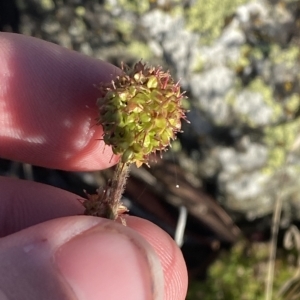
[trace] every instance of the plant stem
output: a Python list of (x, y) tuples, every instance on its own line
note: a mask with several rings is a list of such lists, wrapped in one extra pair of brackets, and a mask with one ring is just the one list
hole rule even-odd
[[(282, 209), (282, 196), (280, 192), (279, 192), (276, 199), (275, 206), (273, 214), (271, 232), (271, 237), (269, 255), (268, 261), (267, 274), (265, 290), (265, 300), (272, 300), (273, 290), (274, 273), (275, 267), (276, 254), (278, 237), (278, 232), (280, 224), (280, 220)], [(282, 176), (283, 182), (285, 174), (283, 172)]]
[(127, 179), (129, 175), (129, 169), (130, 165), (129, 163), (125, 163), (119, 162), (116, 167), (113, 177), (109, 183), (109, 187), (107, 189), (106, 196), (104, 200), (110, 207), (112, 211), (112, 219), (116, 219), (120, 213), (124, 208), (122, 205), (121, 201), (121, 197), (124, 191)]
[[(85, 208), (84, 214), (94, 216), (115, 220), (124, 213), (129, 211), (121, 202), (121, 197), (125, 187), (129, 172), (130, 163), (123, 163), (119, 162), (116, 167), (112, 180), (109, 180), (105, 188), (99, 188), (96, 194), (89, 195), (91, 194), (86, 193), (87, 197), (82, 203)], [(125, 220), (121, 218), (122, 224), (126, 225)]]

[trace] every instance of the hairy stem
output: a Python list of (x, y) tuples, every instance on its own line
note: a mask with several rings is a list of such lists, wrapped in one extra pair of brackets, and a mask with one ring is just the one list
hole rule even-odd
[[(108, 181), (106, 188), (99, 188), (96, 194), (89, 195), (91, 194), (86, 193), (87, 197), (82, 203), (85, 208), (84, 214), (94, 216), (106, 218), (113, 220), (115, 220), (124, 213), (129, 211), (122, 203), (121, 198), (122, 194), (125, 188), (126, 182), (128, 177), (130, 164), (128, 163), (123, 163), (119, 162), (117, 165), (112, 179)], [(125, 220), (121, 222), (125, 224)]]
[(118, 209), (122, 206), (121, 199), (123, 193), (125, 188), (127, 179), (129, 175), (129, 169), (130, 165), (129, 163), (125, 163), (119, 162), (116, 167), (113, 177), (110, 182), (107, 192), (105, 202), (106, 200), (109, 204), (112, 210), (114, 215), (117, 217), (118, 213)]

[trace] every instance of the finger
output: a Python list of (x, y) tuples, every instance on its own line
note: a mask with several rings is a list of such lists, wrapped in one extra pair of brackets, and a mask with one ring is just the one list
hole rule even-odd
[(110, 147), (105, 147), (102, 139), (102, 131), (101, 126), (95, 126), (97, 114), (96, 100), (99, 94), (94, 84), (111, 81), (120, 70), (105, 62), (87, 57), (54, 44), (30, 37), (7, 33), (0, 33), (0, 59), (1, 63), (0, 74), (0, 157), (12, 159), (46, 167), (70, 170), (94, 170), (108, 167), (116, 162), (117, 158), (113, 157)]
[[(5, 178), (0, 178), (0, 206), (4, 208), (0, 210), (0, 236), (4, 236), (28, 227), (54, 218), (82, 214), (83, 208), (78, 200), (78, 196), (62, 190), (49, 186), (37, 183), (17, 179)], [(155, 250), (160, 260), (164, 272), (165, 284), (165, 300), (170, 299), (175, 300), (185, 299), (187, 284), (187, 274), (186, 267), (181, 252), (169, 236), (156, 226), (149, 222), (138, 218), (128, 217), (126, 219), (128, 226), (141, 234), (151, 245)]]
[(128, 226), (141, 234), (150, 244), (155, 250), (160, 259), (164, 275), (164, 287), (165, 294), (164, 299), (185, 299), (187, 291), (188, 281), (187, 271), (185, 262), (182, 253), (171, 237), (165, 232), (156, 226), (154, 227), (152, 223), (143, 219), (135, 217), (128, 217), (126, 220)]
[(39, 183), (12, 178), (0, 177), (0, 237), (2, 237), (19, 231), (25, 228), (56, 218), (83, 214), (84, 210), (83, 206), (79, 201), (80, 197), (69, 192), (47, 185)]
[(112, 221), (94, 217), (78, 216), (57, 219), (40, 224), (4, 238), (0, 242), (0, 294), (9, 299), (21, 300), (28, 299), (32, 300), (49, 299), (65, 300), (70, 299), (108, 299), (115, 300), (119, 299), (142, 300), (163, 299), (163, 275), (159, 259), (150, 245), (138, 234), (129, 228)]

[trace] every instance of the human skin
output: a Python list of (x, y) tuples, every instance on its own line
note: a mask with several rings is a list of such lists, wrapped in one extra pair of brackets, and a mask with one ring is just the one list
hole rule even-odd
[[(136, 217), (126, 217), (127, 227), (117, 222), (89, 216), (82, 216), (83, 209), (78, 200), (78, 196), (50, 186), (0, 176), (0, 299), (26, 300), (55, 299), (59, 300), (72, 299), (128, 299), (133, 300), (153, 299), (176, 300), (185, 299), (187, 287), (187, 271), (181, 252), (174, 242), (166, 233), (150, 222)], [(93, 126), (97, 115), (96, 102), (98, 90), (92, 84), (109, 81), (121, 71), (110, 64), (77, 53), (53, 44), (33, 38), (9, 33), (0, 33), (0, 157), (46, 167), (72, 171), (87, 171), (104, 169), (114, 165), (118, 159), (100, 139), (102, 135), (101, 126)]]

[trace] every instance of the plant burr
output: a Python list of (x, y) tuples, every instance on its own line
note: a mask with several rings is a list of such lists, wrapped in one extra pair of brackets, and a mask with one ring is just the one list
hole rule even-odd
[(120, 161), (117, 166), (113, 178), (108, 183), (107, 187), (96, 195), (88, 195), (88, 199), (83, 203), (86, 209), (85, 214), (115, 219), (126, 210), (120, 200), (126, 181), (130, 164), (134, 163), (139, 167), (143, 164), (148, 164), (149, 156), (153, 153), (165, 151), (170, 146), (170, 142), (176, 138), (176, 134), (181, 131), (181, 119), (186, 119), (185, 112), (182, 105), (183, 94), (180, 90), (179, 82), (175, 83), (169, 72), (165, 72), (159, 67), (149, 67), (140, 61), (131, 68), (122, 66), (123, 73), (110, 83), (101, 83), (98, 87), (100, 94), (97, 103), (99, 110), (99, 116), (96, 124), (103, 126), (103, 139), (106, 145), (111, 146), (114, 154), (120, 156)]

